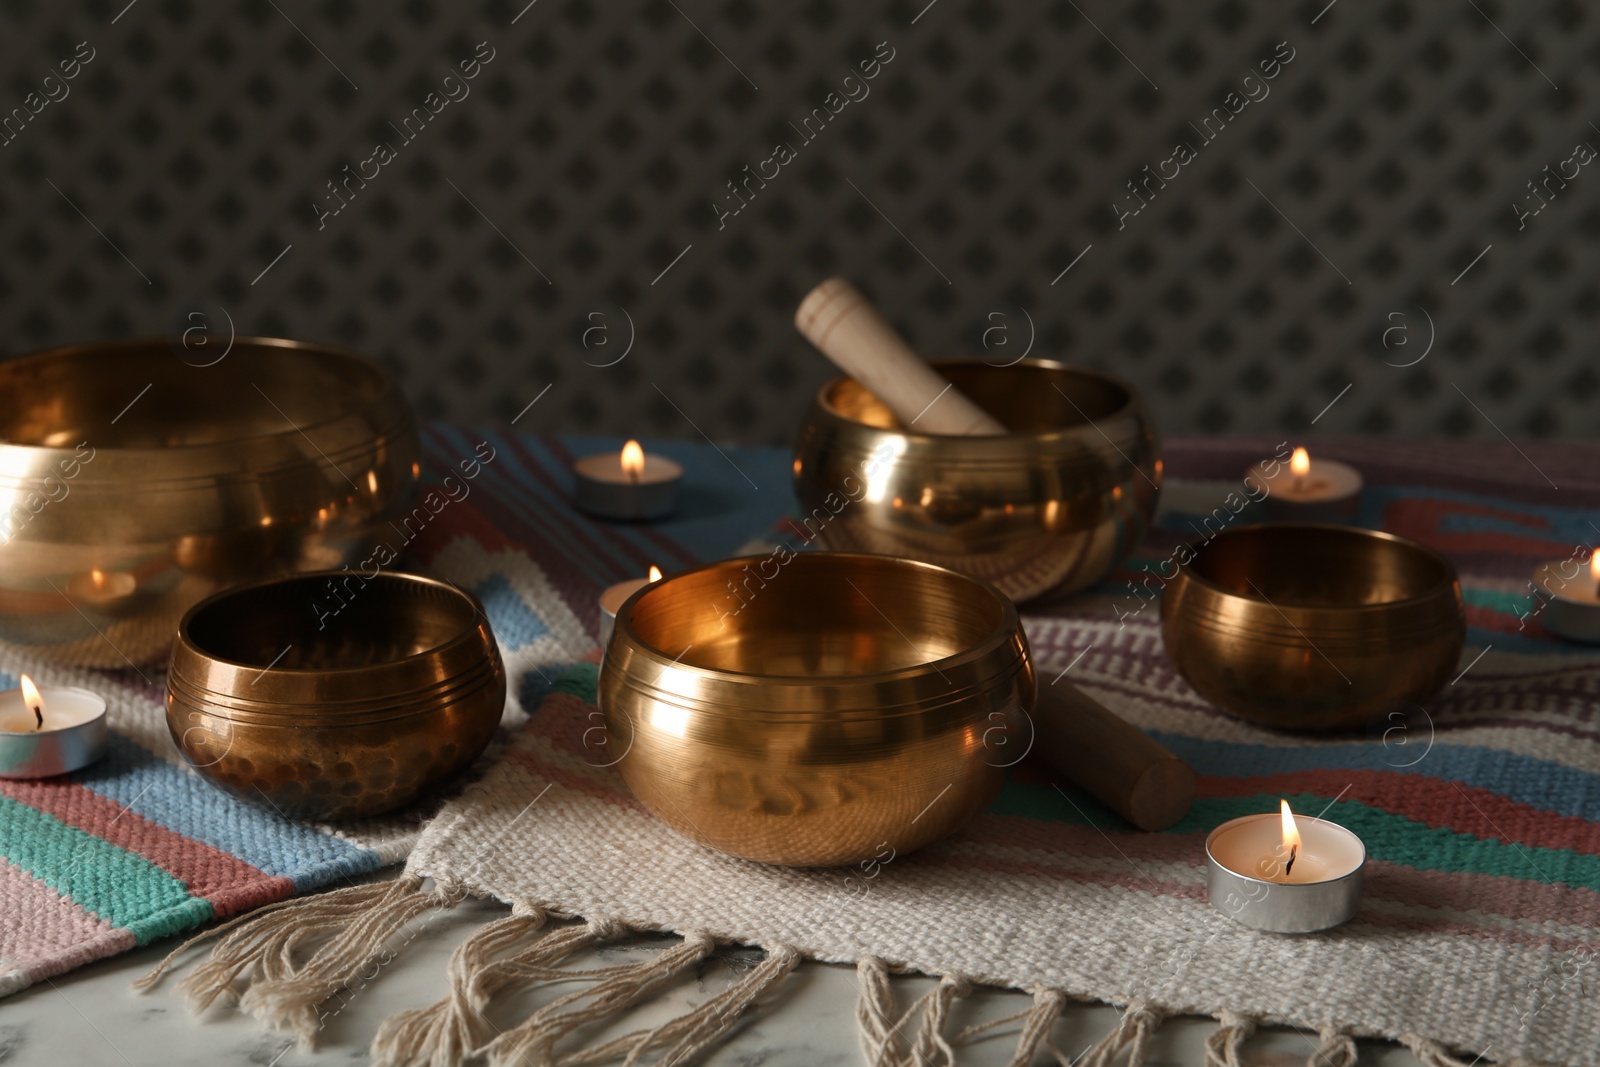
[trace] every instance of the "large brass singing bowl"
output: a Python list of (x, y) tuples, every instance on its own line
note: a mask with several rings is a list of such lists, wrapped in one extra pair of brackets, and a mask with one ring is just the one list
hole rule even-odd
[(57, 661), (114, 667), (159, 660), (170, 651), (177, 622), (187, 608), (220, 587), (272, 575), (361, 562), (383, 539), (402, 545), (396, 527), (409, 513), (418, 478), (419, 440), (412, 412), (391, 375), (364, 356), (324, 346), (276, 339), (239, 338), (219, 361), (221, 342), (197, 354), (164, 339), (106, 342), (55, 349), (0, 364), (0, 577), (0, 640), (22, 644)]
[(1162, 594), (1161, 619), (1166, 650), (1192, 688), (1223, 711), (1258, 724), (1285, 729), (1320, 730), (1360, 726), (1377, 717), (1424, 702), (1444, 685), (1458, 665), (1464, 641), (1465, 619), (1456, 568), (1445, 557), (1421, 544), (1391, 535), (1348, 527), (1304, 524), (1268, 524), (1226, 530), (1198, 549), (1192, 561), (1180, 566)]
[(1014, 605), (991, 587), (944, 568), (890, 557), (819, 552), (719, 562), (646, 586), (622, 606), (604, 661), (598, 690), (612, 752), (625, 752), (615, 765), (639, 800), (660, 819), (695, 840), (740, 857), (801, 867), (887, 861), (953, 832), (988, 805), (999, 789), (1008, 763), (1004, 738), (1018, 738), (1036, 689), (1027, 646)]
[(1042, 359), (1027, 359), (1003, 368), (964, 358), (934, 364), (964, 394), (1011, 429), (1010, 436), (964, 437), (907, 432), (884, 405), (852, 378), (836, 378), (817, 392), (800, 431), (793, 473), (806, 537), (834, 549), (898, 555), (951, 567), (992, 583), (1015, 601), (1078, 591), (1103, 578), (1141, 542), (1155, 509), (1162, 475), (1158, 437), (1135, 389), (1110, 375)]
[(392, 811), (465, 769), (491, 740), (505, 705), (506, 677), (493, 634), (476, 598), (452, 585), (410, 574), (381, 574), (367, 580), (338, 571), (291, 576), (220, 593), (195, 606), (182, 620), (170, 661), (166, 715), (170, 734), (186, 761), (226, 791), (294, 818), (347, 819)]

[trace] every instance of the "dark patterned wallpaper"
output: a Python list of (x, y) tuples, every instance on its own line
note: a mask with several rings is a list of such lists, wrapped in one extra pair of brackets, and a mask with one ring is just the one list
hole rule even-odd
[(1593, 437), (1600, 425), (1595, 334), (1600, 298), (1600, 8), (1577, 2), (1315, 0), (1311, 3), (924, 0), (888, 4), (679, 0), (357, 4), (348, 0), (74, 0), (5, 4), (0, 139), (0, 343), (12, 354), (59, 342), (196, 327), (193, 340), (259, 332), (346, 343), (390, 362), (425, 415), (503, 425), (541, 401), (517, 426), (785, 442), (826, 367), (789, 325), (799, 296), (832, 272), (856, 279), (924, 353), (1047, 354), (1111, 369), (1142, 387), (1166, 433), (1278, 431), (1417, 435)]

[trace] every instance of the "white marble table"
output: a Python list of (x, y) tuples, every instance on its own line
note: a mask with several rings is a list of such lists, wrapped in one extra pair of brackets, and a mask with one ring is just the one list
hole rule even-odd
[[(203, 1018), (194, 1017), (172, 992), (173, 978), (151, 994), (136, 994), (129, 986), (171, 948), (164, 943), (84, 968), (0, 1001), (0, 1065), (7, 1067), (60, 1067), (83, 1064), (178, 1067), (185, 1065), (250, 1064), (259, 1067), (314, 1067), (366, 1063), (368, 1044), (382, 1019), (395, 1011), (431, 1004), (445, 993), (447, 963), (453, 948), (483, 922), (505, 914), (504, 909), (468, 900), (452, 912), (430, 913), (416, 937), (370, 983), (346, 995), (346, 1005), (331, 1012), (317, 1049), (308, 1052), (237, 1012), (218, 1010)], [(855, 1022), (856, 976), (852, 968), (807, 963), (742, 1020), (733, 1035), (704, 1062), (721, 1067), (819, 1067), (862, 1063)], [(748, 952), (725, 949), (687, 981), (601, 1033), (611, 1036), (674, 1016), (721, 990)], [(1203, 1064), (1202, 1042), (1216, 1025), (1209, 1020), (1186, 1018), (1164, 1022), (1153, 1042), (1146, 1064)], [(1052, 1032), (1058, 1048), (1075, 1057), (1115, 1025), (1118, 1013), (1103, 1005), (1072, 1005)], [(1305, 1063), (1316, 1047), (1315, 1039), (1286, 1029), (1261, 1033), (1246, 1046), (1248, 1063), (1281, 1067)], [(957, 1009), (956, 1026), (1010, 1014), (1031, 1003), (1023, 994), (980, 989)], [(961, 1064), (1008, 1064), (1015, 1040), (1009, 1032), (962, 1049)], [(528, 996), (510, 996), (490, 1013), (495, 1025), (507, 1026), (557, 993), (547, 990)], [(1418, 1067), (1416, 1059), (1398, 1046), (1362, 1042), (1362, 1063), (1389, 1067)], [(932, 986), (929, 979), (896, 979), (902, 1006)], [(654, 948), (611, 949), (617, 962)], [(1054, 1062), (1042, 1054), (1036, 1063)]]

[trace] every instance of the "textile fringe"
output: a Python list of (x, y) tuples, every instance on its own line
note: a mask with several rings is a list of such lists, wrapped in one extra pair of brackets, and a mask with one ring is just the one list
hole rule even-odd
[(146, 991), (158, 983), (182, 953), (194, 945), (221, 936), (208, 961), (201, 964), (178, 986), (196, 1012), (203, 1011), (219, 1000), (227, 1002), (237, 999), (242, 985), (291, 979), (297, 972), (296, 954), (309, 944), (321, 945), (310, 962), (316, 962), (329, 948), (344, 950), (357, 928), (362, 929), (374, 913), (385, 914), (399, 902), (421, 901), (424, 906), (441, 898), (436, 893), (420, 893), (421, 879), (403, 879), (348, 887), (313, 896), (282, 901), (243, 915), (187, 940), (135, 983), (135, 988)]
[[(264, 916), (285, 908), (301, 906), (305, 901), (300, 898), (291, 898), (261, 907), (235, 917), (188, 938), (166, 956), (153, 969), (134, 981), (133, 987), (136, 991), (145, 992), (155, 987), (172, 967), (179, 956), (195, 945), (219, 936), (246, 923), (255, 923)], [(325, 893), (316, 898), (320, 903), (350, 896), (377, 897), (384, 887), (380, 885), (364, 886)]]
[[(493, 958), (544, 927), (548, 917), (542, 909), (532, 909), (492, 921), (457, 947), (448, 966), (451, 993), (437, 1004), (391, 1016), (382, 1023), (370, 1047), (373, 1067), (454, 1067), (487, 1040), (486, 1021), (481, 1012), (497, 989), (507, 983), (511, 960)], [(550, 963), (590, 942), (584, 927), (546, 934), (511, 958), (520, 963)]]
[[(285, 957), (278, 972), (263, 974), (244, 991), (239, 1006), (274, 1029), (293, 1030), (303, 1047), (310, 1048), (326, 1017), (317, 1008), (339, 991), (376, 976), (377, 969), (394, 958), (386, 947), (388, 940), (424, 911), (453, 908), (465, 894), (460, 884), (437, 886), (430, 892), (421, 891), (421, 879), (403, 878), (391, 884), (391, 891), (370, 905), (360, 917), (333, 936), (297, 968), (291, 957)], [(204, 995), (209, 992), (198, 970), (182, 983)], [(288, 909), (279, 917), (293, 923), (297, 915)]]
[[(1472, 1067), (1469, 1063), (1452, 1055), (1438, 1042), (1413, 1034), (1403, 1034), (1397, 1039), (1413, 1052), (1424, 1067)], [(1480, 1062), (1475, 1059), (1473, 1063)]]
[[(1022, 1012), (965, 1027), (951, 1038), (944, 1035), (954, 1002), (970, 993), (969, 983), (957, 976), (943, 976), (939, 985), (912, 1004), (903, 1014), (898, 1014), (888, 965), (882, 959), (867, 957), (857, 963), (860, 994), (857, 1007), (858, 1034), (867, 1067), (955, 1067), (956, 1049), (977, 1035), (1020, 1021), (1017, 1045), (1007, 1067), (1029, 1067), (1041, 1049), (1049, 1052), (1062, 1067), (1112, 1067), (1125, 1056), (1126, 1067), (1142, 1067), (1149, 1040), (1163, 1018), (1159, 1008), (1140, 1000), (1128, 1004), (1116, 1028), (1075, 1060), (1063, 1053), (1049, 1037), (1069, 998), (1063, 990), (1048, 988), (1034, 989), (1034, 1006)], [(1225, 1012), (1224, 1029), (1231, 1025), (1236, 1036), (1219, 1041), (1215, 1036), (1208, 1040), (1207, 1067), (1241, 1067), (1237, 1047), (1254, 1027), (1254, 1022)], [(919, 1020), (915, 1033), (909, 1037), (902, 1031), (912, 1018)], [(1328, 1067), (1354, 1067), (1343, 1063)]]
[[(868, 1067), (932, 1067), (941, 1062), (950, 1067), (955, 1065), (955, 1046), (945, 1032), (953, 1004), (970, 993), (970, 984), (958, 976), (942, 976), (938, 985), (913, 1003), (904, 1013), (899, 1015), (887, 964), (876, 957), (867, 957), (858, 962), (861, 994), (857, 1009), (858, 1030), (862, 1051)], [(915, 1032), (908, 1036), (900, 1030), (914, 1018), (918, 1020)], [(974, 1029), (970, 1028), (957, 1037), (958, 1042)]]
[(866, 1067), (894, 1067), (905, 1062), (908, 1052), (904, 1041), (897, 1033), (896, 1002), (886, 963), (875, 957), (864, 957), (857, 964), (860, 992), (857, 1007), (858, 1036)]
[(797, 967), (801, 960), (800, 952), (789, 946), (780, 945), (769, 949), (765, 958), (737, 983), (692, 1011), (651, 1030), (638, 1031), (589, 1050), (563, 1055), (562, 1062), (574, 1067), (609, 1062), (626, 1051), (625, 1067), (637, 1064), (643, 1053), (672, 1041), (672, 1046), (655, 1063), (655, 1067), (674, 1067), (692, 1062), (715, 1045), (733, 1026), (744, 1011), (765, 992)]
[[(485, 1053), (493, 1063), (522, 1061), (532, 1064), (555, 1062), (559, 1040), (586, 1023), (604, 1021), (711, 953), (709, 938), (693, 937), (654, 960), (596, 969), (567, 970), (554, 965), (603, 941), (632, 931), (618, 924), (602, 922), (543, 931), (546, 916), (542, 909), (520, 904), (512, 916), (489, 924), (457, 948), (450, 965), (451, 993), (433, 1006), (392, 1016), (382, 1024), (371, 1048), (373, 1067), (454, 1067), (468, 1057)], [(561, 1063), (576, 1065), (605, 1063), (621, 1058), (633, 1065), (648, 1051), (666, 1046), (657, 1067), (688, 1063), (718, 1042), (752, 1003), (799, 965), (800, 954), (788, 946), (777, 946), (742, 979), (700, 1006), (653, 1029), (639, 1030), (590, 1049), (560, 1052)], [(567, 981), (575, 979), (598, 980), (601, 984), (559, 999), (494, 1041), (484, 1011), (496, 992), (519, 983)], [(592, 1003), (567, 1011), (560, 1010), (587, 998)]]
[[(517, 904), (510, 916), (489, 923), (458, 946), (449, 963), (450, 993), (435, 1005), (394, 1015), (382, 1023), (370, 1050), (376, 1067), (455, 1067), (470, 1057), (485, 1056), (492, 1067), (542, 1067), (559, 1061), (577, 1067), (619, 1060), (632, 1067), (646, 1054), (662, 1050), (656, 1067), (679, 1067), (708, 1052), (755, 1002), (799, 965), (800, 952), (780, 944), (728, 988), (676, 1019), (585, 1049), (555, 1051), (562, 1040), (588, 1024), (609, 1021), (711, 955), (716, 943), (708, 933), (689, 933), (680, 943), (645, 961), (586, 969), (557, 966), (602, 942), (641, 931), (609, 919), (550, 928), (548, 912), (532, 904)], [(394, 954), (387, 946), (395, 935), (426, 909), (455, 907), (465, 893), (459, 884), (438, 885), (424, 892), (421, 878), (407, 877), (391, 882), (362, 885), (270, 905), (188, 940), (136, 984), (143, 989), (154, 987), (188, 947), (218, 937), (210, 955), (178, 987), (198, 1011), (228, 999), (273, 1027), (293, 1030), (308, 1046), (326, 1017), (317, 1007), (377, 972)], [(497, 992), (515, 985), (586, 980), (586, 987), (556, 999), (504, 1033), (497, 1032), (483, 1013)]]
[[(603, 1021), (631, 1007), (646, 995), (709, 956), (715, 947), (714, 939), (704, 931), (685, 934), (682, 943), (658, 954), (656, 958), (615, 969), (611, 976), (591, 987), (574, 991), (535, 1011), (527, 1020), (502, 1033), (481, 1050), (492, 1067), (545, 1067), (556, 1062), (555, 1045), (572, 1032), (589, 1023)], [(602, 937), (626, 930), (618, 924), (609, 923)]]
[[(508, 917), (490, 922), (457, 947), (448, 966), (449, 995), (429, 1007), (399, 1013), (384, 1020), (370, 1048), (373, 1067), (455, 1067), (473, 1057), (485, 1057), (490, 1067), (587, 1067), (616, 1061), (634, 1067), (657, 1050), (656, 1067), (683, 1067), (715, 1047), (753, 1004), (799, 966), (801, 953), (789, 945), (769, 946), (763, 959), (722, 992), (681, 1016), (586, 1048), (556, 1050), (563, 1041), (584, 1027), (612, 1020), (711, 956), (717, 944), (709, 932), (687, 932), (681, 942), (639, 962), (585, 969), (560, 965), (609, 939), (645, 932), (608, 918), (552, 927), (544, 907), (519, 902)], [(405, 877), (270, 904), (190, 938), (134, 984), (140, 991), (154, 987), (191, 946), (216, 938), (211, 954), (178, 987), (197, 1012), (229, 999), (275, 1028), (292, 1030), (309, 1047), (325, 1017), (316, 1010), (336, 994), (375, 974), (362, 973), (393, 958), (388, 942), (425, 910), (453, 908), (465, 894), (464, 886), (445, 882), (425, 891), (421, 877)], [(859, 961), (858, 1032), (867, 1067), (956, 1067), (956, 1048), (979, 1034), (1021, 1022), (1010, 1067), (1029, 1067), (1042, 1049), (1066, 1067), (1143, 1067), (1150, 1039), (1163, 1018), (1159, 1007), (1138, 999), (1127, 1005), (1116, 1027), (1074, 1061), (1055, 1047), (1049, 1036), (1068, 999), (1064, 990), (1039, 988), (1029, 1009), (948, 1033), (955, 1005), (972, 991), (967, 979), (951, 974), (899, 1013), (888, 963), (870, 956)], [(512, 986), (576, 981), (588, 984), (543, 1006), (510, 1030), (498, 1032), (483, 1014), (497, 993)], [(1217, 1014), (1219, 1026), (1205, 1041), (1205, 1067), (1245, 1067), (1241, 1048), (1258, 1026), (1256, 1019), (1225, 1009)], [(1356, 1067), (1358, 1047), (1350, 1034), (1326, 1027), (1306, 1067)], [(1432, 1039), (1406, 1033), (1399, 1038), (1426, 1067), (1472, 1067)]]
[(908, 1009), (907, 1015), (920, 1014), (920, 1023), (911, 1050), (911, 1064), (932, 1066), (939, 1062), (935, 1057), (942, 1056), (945, 1067), (955, 1067), (955, 1049), (943, 1033), (954, 1002), (970, 994), (970, 984), (958, 976), (941, 976), (939, 985), (922, 997)]
[(1324, 1027), (1319, 1034), (1321, 1042), (1318, 1048), (1308, 1057), (1307, 1067), (1355, 1067), (1357, 1060), (1357, 1048), (1353, 1037), (1330, 1027)]
[(1110, 1067), (1126, 1053), (1126, 1067), (1142, 1067), (1149, 1038), (1161, 1021), (1161, 1014), (1145, 1001), (1133, 1001), (1128, 1004), (1118, 1026), (1090, 1049), (1077, 1061), (1080, 1067)]
[(1040, 988), (1034, 991), (1034, 1005), (1025, 1016), (1016, 1049), (1008, 1067), (1029, 1067), (1041, 1045), (1052, 1052), (1060, 1061), (1068, 1062), (1049, 1040), (1049, 1034), (1065, 1007), (1067, 1000), (1066, 994), (1060, 990)]
[(1244, 1067), (1241, 1055), (1243, 1043), (1254, 1033), (1258, 1022), (1253, 1018), (1236, 1013), (1228, 1009), (1223, 1009), (1216, 1015), (1220, 1025), (1206, 1040), (1204, 1045), (1205, 1067)]

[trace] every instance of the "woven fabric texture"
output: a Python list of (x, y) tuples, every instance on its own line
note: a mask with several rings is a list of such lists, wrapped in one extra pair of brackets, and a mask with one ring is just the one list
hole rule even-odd
[[(1129, 567), (1069, 607), (1025, 619), (1040, 672), (1047, 680), (1071, 665), (1072, 679), (1187, 758), (1200, 773), (1200, 797), (1188, 817), (1165, 834), (1139, 834), (1032, 762), (1022, 762), (991, 809), (952, 839), (866, 869), (792, 870), (738, 861), (689, 842), (648, 815), (582, 737), (595, 720), (578, 674), (545, 700), (496, 766), (428, 825), (407, 871), (525, 906), (532, 902), (591, 919), (798, 951), (828, 961), (882, 960), (921, 972), (1138, 1006), (1135, 1022), (1167, 1012), (1234, 1013), (1317, 1031), (1418, 1040), (1497, 1060), (1600, 1065), (1586, 977), (1600, 938), (1600, 656), (1549, 638), (1529, 610), (1526, 579), (1534, 564), (1595, 544), (1596, 451), (1473, 446), (1328, 446), (1323, 453), (1358, 464), (1370, 478), (1360, 522), (1412, 536), (1449, 554), (1461, 568), (1471, 627), (1461, 676), (1425, 708), (1363, 734), (1310, 738), (1270, 733), (1224, 717), (1194, 694), (1164, 658), (1154, 612), (1115, 611), (1141, 573), (1169, 554), (1268, 445), (1172, 441), (1167, 452), (1169, 483), (1161, 526)], [(1203, 834), (1228, 817), (1275, 810), (1279, 797), (1354, 829), (1370, 854), (1365, 903), (1355, 921), (1324, 934), (1292, 938), (1255, 932), (1214, 911), (1205, 900)], [(594, 587), (569, 574), (572, 609), (593, 602)], [(606, 528), (586, 548), (603, 554), (624, 536)], [(690, 470), (727, 469), (712, 455)]]

